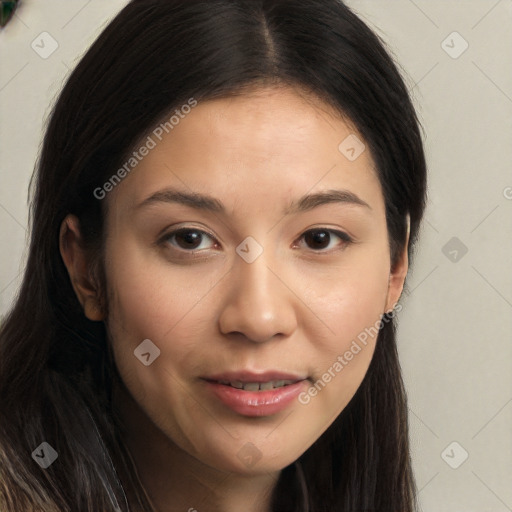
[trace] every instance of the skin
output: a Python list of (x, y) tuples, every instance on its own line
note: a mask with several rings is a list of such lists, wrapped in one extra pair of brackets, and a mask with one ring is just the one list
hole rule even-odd
[[(381, 314), (392, 309), (400, 297), (408, 265), (406, 249), (395, 267), (391, 268), (382, 191), (368, 149), (351, 162), (337, 148), (348, 135), (357, 133), (353, 126), (316, 97), (285, 87), (268, 87), (230, 98), (199, 103), (138, 165), (108, 196), (107, 235), (104, 255), (108, 289), (109, 317), (101, 310), (101, 292), (88, 268), (90, 261), (82, 245), (77, 218), (68, 215), (61, 227), (61, 253), (86, 316), (93, 321), (106, 321), (115, 360), (124, 384), (116, 391), (115, 400), (126, 426), (126, 441), (156, 511), (269, 512), (269, 497), (281, 470), (294, 461), (318, 439), (352, 398), (367, 371), (374, 351), (375, 337), (305, 405), (296, 399), (283, 412), (256, 418), (237, 414), (208, 393), (200, 377), (223, 371), (244, 369), (259, 372), (271, 369), (306, 375), (305, 392), (344, 354), (362, 331), (378, 323)], [(224, 204), (226, 213), (214, 213), (164, 201), (136, 207), (150, 195), (170, 187), (212, 195)], [(343, 202), (323, 204), (308, 211), (285, 215), (282, 211), (301, 196), (333, 189), (349, 190), (370, 206)], [(182, 239), (162, 236), (180, 227), (203, 230), (193, 257)], [(162, 351), (151, 365), (145, 367), (133, 353), (144, 339), (149, 339)], [(234, 250), (249, 235), (263, 248), (262, 254), (249, 264)], [(312, 228), (340, 230), (354, 239), (348, 244), (331, 232), (324, 245), (304, 236)], [(250, 441), (261, 458), (254, 465), (247, 465), (236, 454)]]

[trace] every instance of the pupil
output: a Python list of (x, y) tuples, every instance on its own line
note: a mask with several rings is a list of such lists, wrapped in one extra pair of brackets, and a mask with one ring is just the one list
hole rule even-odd
[(324, 248), (328, 246), (330, 241), (330, 236), (329, 232), (317, 230), (318, 231), (311, 231), (305, 236), (306, 242), (310, 245), (317, 246), (313, 248)]
[(194, 248), (200, 245), (201, 236), (198, 232), (192, 231), (183, 231), (176, 234), (176, 238), (179, 244), (180, 241), (180, 240), (184, 241), (184, 244), (180, 244), (185, 246), (185, 248)]

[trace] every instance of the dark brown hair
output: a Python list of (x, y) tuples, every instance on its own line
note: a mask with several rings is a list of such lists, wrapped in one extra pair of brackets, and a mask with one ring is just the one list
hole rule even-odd
[[(55, 511), (128, 511), (125, 492), (131, 491), (134, 510), (151, 511), (119, 433), (123, 427), (112, 411), (111, 395), (113, 379), (118, 378), (103, 323), (90, 322), (83, 314), (59, 252), (59, 226), (69, 212), (78, 216), (88, 245), (98, 257), (100, 276), (105, 211), (93, 191), (109, 179), (138, 141), (164, 116), (193, 97), (198, 101), (244, 93), (245, 87), (278, 83), (308, 90), (338, 110), (354, 124), (368, 146), (376, 166), (385, 201), (392, 265), (406, 241), (406, 215), (410, 214), (410, 260), (426, 201), (426, 167), (418, 120), (402, 78), (380, 39), (339, 0), (133, 0), (111, 21), (71, 73), (52, 111), (34, 178), (34, 197), (31, 207), (31, 236), (28, 260), (20, 292), (0, 331), (0, 508), (2, 512)], [(283, 469), (273, 496), (273, 511), (346, 512), (350, 511), (411, 512), (415, 509), (414, 482), (410, 462), (406, 400), (396, 348), (394, 319), (390, 318), (380, 331), (371, 365), (354, 398), (329, 428), (295, 463)], [(30, 453), (45, 440), (58, 451), (58, 460), (45, 470), (35, 463)]]

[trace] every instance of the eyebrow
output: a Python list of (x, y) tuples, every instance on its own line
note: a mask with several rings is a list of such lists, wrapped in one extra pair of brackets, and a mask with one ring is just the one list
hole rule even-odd
[[(184, 205), (195, 209), (225, 214), (226, 210), (221, 201), (209, 195), (192, 192), (187, 192), (174, 189), (166, 189), (157, 192), (148, 197), (136, 206), (136, 210), (157, 203), (175, 203)], [(355, 194), (347, 190), (335, 190), (334, 189), (302, 196), (297, 200), (292, 202), (283, 212), (286, 215), (309, 211), (322, 205), (335, 203), (359, 206), (372, 210), (371, 206)]]

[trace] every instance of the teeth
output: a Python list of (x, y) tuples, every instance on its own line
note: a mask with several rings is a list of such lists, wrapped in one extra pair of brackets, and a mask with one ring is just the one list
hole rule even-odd
[(294, 383), (294, 380), (280, 380), (258, 383), (243, 383), (240, 381), (225, 381), (223, 380), (219, 382), (225, 385), (229, 385), (233, 387), (238, 389), (242, 389), (248, 391), (260, 391), (271, 390), (275, 388), (283, 387)]

